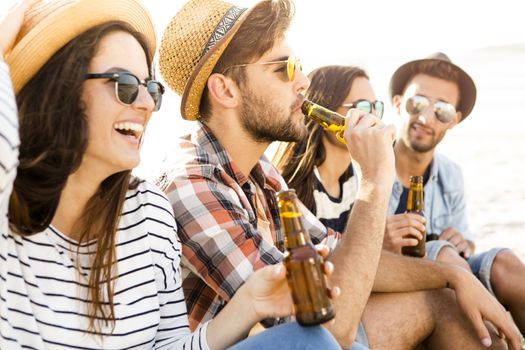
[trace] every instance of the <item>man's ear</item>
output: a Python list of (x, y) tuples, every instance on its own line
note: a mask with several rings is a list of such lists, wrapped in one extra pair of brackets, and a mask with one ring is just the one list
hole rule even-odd
[(235, 108), (239, 105), (240, 95), (240, 91), (236, 83), (231, 79), (222, 74), (214, 73), (208, 78), (207, 82), (207, 86), (209, 95), (214, 102), (224, 108)]
[(397, 115), (400, 115), (402, 100), (403, 96), (401, 95), (395, 95), (392, 99), (392, 105)]

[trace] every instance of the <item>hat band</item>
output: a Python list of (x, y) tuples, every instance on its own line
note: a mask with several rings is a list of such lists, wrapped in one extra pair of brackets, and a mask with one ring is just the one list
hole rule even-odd
[(225, 14), (221, 19), (216, 27), (212, 33), (208, 42), (201, 56), (201, 58), (219, 41), (224, 37), (233, 26), (242, 13), (247, 9), (235, 6), (232, 6)]

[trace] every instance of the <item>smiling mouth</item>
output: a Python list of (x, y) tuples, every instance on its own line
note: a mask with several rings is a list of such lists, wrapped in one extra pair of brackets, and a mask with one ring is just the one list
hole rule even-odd
[(142, 124), (130, 122), (121, 122), (119, 123), (115, 123), (113, 127), (119, 133), (125, 136), (132, 137), (136, 139), (139, 139), (142, 134), (144, 130), (144, 126)]
[(411, 125), (411, 128), (415, 130), (417, 132), (424, 133), (428, 135), (432, 135), (434, 134), (433, 130), (430, 129), (418, 123), (415, 123)]

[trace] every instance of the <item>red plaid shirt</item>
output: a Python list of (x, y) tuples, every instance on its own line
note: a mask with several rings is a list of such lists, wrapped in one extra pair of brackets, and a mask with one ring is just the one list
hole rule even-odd
[[(195, 132), (180, 139), (179, 147), (166, 162), (165, 172), (158, 182), (166, 193), (172, 204), (178, 227), (178, 233), (183, 245), (183, 286), (187, 304), (191, 330), (213, 318), (254, 271), (266, 265), (278, 263), (282, 260), (284, 246), (275, 193), (287, 187), (284, 180), (266, 157), (262, 157), (251, 172), (249, 178), (242, 174), (231, 158), (208, 128), (200, 124)], [(310, 234), (314, 243), (322, 242), (333, 248), (341, 235), (324, 227), (306, 207), (302, 207), (305, 228)], [(268, 221), (273, 242), (264, 239), (258, 227), (257, 205), (262, 206), (258, 211), (264, 213)], [(254, 200), (257, 193), (260, 201)]]

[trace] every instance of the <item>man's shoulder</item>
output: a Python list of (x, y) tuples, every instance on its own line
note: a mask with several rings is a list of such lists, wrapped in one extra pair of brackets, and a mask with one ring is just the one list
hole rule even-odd
[(217, 156), (209, 151), (208, 148), (203, 145), (191, 135), (185, 135), (178, 139), (173, 149), (171, 149), (164, 161), (161, 168), (161, 172), (155, 181), (156, 185), (163, 189), (163, 190), (177, 178), (184, 179), (184, 178), (199, 177), (211, 179), (216, 171), (220, 166), (219, 161)]
[(437, 168), (436, 170), (438, 175), (439, 183), (443, 188), (447, 192), (462, 191), (464, 186), (463, 174), (460, 165), (446, 156), (439, 153), (434, 153), (434, 163)]
[(452, 160), (448, 157), (443, 154), (435, 152), (434, 157), (434, 162), (438, 168), (439, 169), (437, 169), (439, 173), (447, 176), (453, 174), (460, 174), (462, 173), (461, 166), (456, 162)]

